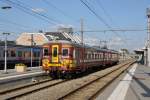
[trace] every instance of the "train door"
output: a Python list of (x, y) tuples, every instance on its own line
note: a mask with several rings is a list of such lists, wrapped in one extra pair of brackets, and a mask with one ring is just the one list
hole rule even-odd
[(75, 48), (75, 53), (76, 63), (78, 67), (80, 63), (80, 49), (79, 48)]
[(58, 56), (59, 46), (57, 45), (52, 45), (52, 62), (57, 63), (58, 63)]

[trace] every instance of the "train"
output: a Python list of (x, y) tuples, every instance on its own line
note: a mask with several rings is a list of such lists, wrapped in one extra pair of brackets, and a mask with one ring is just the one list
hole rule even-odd
[[(22, 63), (28, 66), (32, 65), (31, 64), (31, 47), (32, 49), (32, 64), (33, 66), (37, 66), (41, 65), (42, 55), (42, 47), (40, 46), (31, 46), (33, 47), (29, 46), (15, 45), (8, 45), (7, 48), (7, 68), (13, 69), (15, 65), (15, 64)], [(0, 70), (4, 69), (5, 55), (5, 47), (6, 46), (2, 45), (0, 47)]]
[(51, 76), (55, 78), (58, 77), (63, 77), (68, 78), (73, 76), (79, 73), (81, 73), (93, 68), (98, 67), (104, 66), (117, 64), (119, 61), (119, 54), (117, 51), (106, 49), (101, 49), (97, 47), (93, 47), (85, 45), (75, 43), (67, 41), (63, 41), (59, 40), (61, 41), (50, 41), (50, 42), (43, 45), (43, 52), (42, 65), (42, 69), (47, 72)]

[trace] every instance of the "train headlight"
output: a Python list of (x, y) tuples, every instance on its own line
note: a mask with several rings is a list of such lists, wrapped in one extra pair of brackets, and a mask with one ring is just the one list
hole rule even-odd
[(49, 60), (47, 59), (43, 59), (42, 61), (43, 65), (48, 65), (49, 64)]

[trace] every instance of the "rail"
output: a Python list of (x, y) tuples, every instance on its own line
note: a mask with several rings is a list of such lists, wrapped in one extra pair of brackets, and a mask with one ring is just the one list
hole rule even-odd
[[(108, 73), (93, 80), (83, 85), (82, 86), (71, 91), (65, 95), (59, 98), (59, 100), (65, 100), (65, 99), (69, 100), (73, 100), (73, 99), (77, 100), (78, 99), (83, 100), (87, 99), (85, 100), (90, 100), (96, 96), (98, 94), (112, 82), (119, 76), (120, 76), (122, 72), (131, 66), (135, 61), (131, 61), (133, 62), (129, 62), (125, 64), (124, 64), (118, 68)], [(109, 79), (110, 79), (109, 81), (105, 83), (106, 82), (102, 82), (108, 78)], [(87, 90), (89, 90), (90, 92), (90, 88), (92, 92), (91, 91), (88, 95)], [(100, 86), (100, 87), (97, 86), (97, 84)], [(99, 87), (101, 89), (98, 89)], [(109, 77), (111, 76), (112, 78)], [(112, 75), (113, 73), (113, 77)]]
[(34, 92), (39, 91), (43, 89), (51, 87), (67, 81), (68, 80), (58, 80), (49, 79), (39, 82), (33, 83), (26, 85), (17, 87), (12, 89), (1, 91), (0, 90), (0, 95), (1, 99), (10, 100), (14, 99), (18, 97), (22, 97), (21, 96), (29, 94)]

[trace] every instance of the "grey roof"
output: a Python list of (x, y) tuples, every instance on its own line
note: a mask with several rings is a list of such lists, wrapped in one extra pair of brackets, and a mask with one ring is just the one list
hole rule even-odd
[(66, 40), (70, 41), (70, 39), (65, 37), (62, 32), (46, 32), (45, 35), (48, 39), (49, 41), (56, 40)]
[[(16, 45), (15, 41), (7, 41), (7, 44), (10, 45)], [(0, 46), (3, 45), (5, 45), (5, 41), (0, 41)]]

